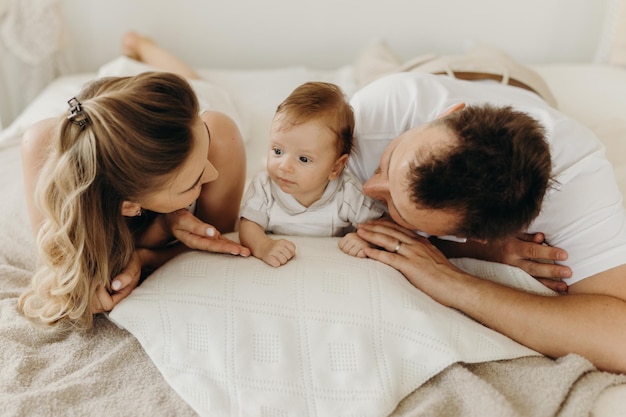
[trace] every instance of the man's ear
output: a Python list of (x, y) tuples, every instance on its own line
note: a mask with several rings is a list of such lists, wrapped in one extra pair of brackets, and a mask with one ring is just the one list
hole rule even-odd
[(349, 156), (348, 154), (342, 154), (336, 161), (330, 173), (328, 178), (329, 180), (333, 180), (337, 178), (342, 172), (347, 162), (347, 160)]
[(138, 215), (138, 213), (141, 213), (141, 205), (138, 203), (125, 200), (122, 204), (121, 209), (121, 214), (126, 217), (134, 217)]
[(454, 104), (454, 105), (450, 107), (442, 113), (437, 116), (437, 119), (447, 116), (455, 112), (463, 109), (466, 107), (466, 103), (462, 102), (460, 103)]

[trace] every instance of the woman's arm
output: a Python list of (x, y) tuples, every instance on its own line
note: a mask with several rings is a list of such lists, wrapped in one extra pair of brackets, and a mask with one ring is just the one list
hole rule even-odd
[(21, 142), (21, 152), (23, 176), (25, 195), (28, 213), (33, 234), (36, 236), (40, 228), (43, 221), (43, 216), (40, 211), (36, 208), (34, 200), (34, 194), (37, 181), (40, 172), (46, 160), (46, 157), (49, 153), (49, 147), (56, 123), (58, 119), (52, 118), (37, 122), (25, 132)]

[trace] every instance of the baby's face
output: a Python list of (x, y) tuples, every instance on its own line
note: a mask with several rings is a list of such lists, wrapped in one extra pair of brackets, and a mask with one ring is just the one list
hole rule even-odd
[(271, 129), (267, 163), (267, 170), (270, 177), (280, 188), (284, 192), (292, 195), (303, 205), (307, 207), (321, 197), (329, 181), (335, 179), (341, 172), (346, 158), (338, 159), (336, 141), (336, 137), (331, 130), (320, 121), (314, 120), (294, 125), (285, 125), (280, 118), (275, 118)]

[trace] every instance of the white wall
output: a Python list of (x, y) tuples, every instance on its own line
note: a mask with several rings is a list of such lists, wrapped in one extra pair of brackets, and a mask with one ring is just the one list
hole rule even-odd
[(151, 36), (194, 66), (233, 68), (271, 67), (289, 65), (308, 65), (320, 68), (330, 68), (352, 62), (360, 50), (376, 37), (385, 38), (404, 60), (423, 53), (459, 53), (469, 40), (486, 42), (503, 48), (516, 58), (528, 63), (589, 62), (593, 60), (600, 37), (607, 0), (175, 0), (61, 0), (72, 38), (76, 69), (89, 72), (118, 54), (121, 34), (132, 28)]
[[(123, 33), (131, 29), (145, 33), (195, 67), (239, 68), (246, 69), (302, 65), (325, 69), (352, 63), (361, 51), (375, 38), (384, 38), (403, 60), (427, 53), (447, 54), (460, 53), (470, 41), (485, 42), (501, 48), (517, 59), (528, 64), (593, 62), (602, 35), (604, 18), (609, 0), (59, 0), (69, 33), (69, 49), (61, 54), (70, 63), (63, 67), (75, 72), (93, 72), (104, 63), (119, 55), (119, 42)], [(0, 47), (0, 128), (9, 124), (39, 90), (54, 74), (21, 62)], [(0, 28), (2, 6), (9, 5), (8, 0), (0, 0)]]

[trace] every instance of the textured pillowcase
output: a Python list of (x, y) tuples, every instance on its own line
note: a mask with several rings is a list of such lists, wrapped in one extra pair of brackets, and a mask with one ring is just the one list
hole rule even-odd
[[(454, 310), (440, 305), (416, 289), (397, 271), (376, 261), (351, 257), (339, 251), (336, 238), (289, 237), (297, 246), (297, 256), (281, 268), (273, 268), (256, 259), (208, 253), (192, 252), (177, 257), (158, 270), (110, 313), (109, 317), (136, 337), (169, 383), (199, 414), (213, 417), (234, 415), (381, 416), (390, 414), (402, 399), (434, 375), (456, 361), (479, 362), (533, 355), (537, 353), (483, 326)], [(544, 289), (536, 281), (517, 269), (491, 263), (461, 260), (459, 266), (489, 278), (504, 277), (531, 291)]]

